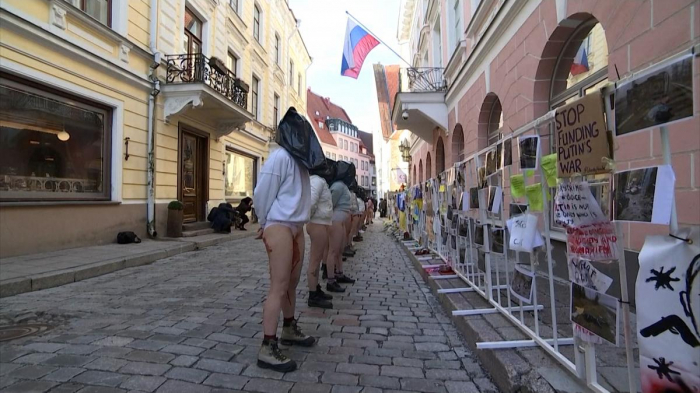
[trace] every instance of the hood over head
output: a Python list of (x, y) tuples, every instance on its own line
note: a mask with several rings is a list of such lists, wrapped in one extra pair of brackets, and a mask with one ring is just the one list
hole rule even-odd
[(343, 181), (348, 187), (355, 181), (356, 171), (354, 164), (343, 161), (337, 161), (337, 171), (335, 181)]
[(322, 165), (326, 161), (322, 148), (310, 123), (302, 116), (298, 113), (294, 107), (290, 107), (280, 123), (276, 135), (276, 143), (285, 149), (301, 164), (310, 170)]
[(326, 158), (325, 163), (316, 168), (310, 169), (310, 174), (318, 176), (322, 178), (327, 182), (329, 186), (336, 180), (337, 162), (333, 160)]

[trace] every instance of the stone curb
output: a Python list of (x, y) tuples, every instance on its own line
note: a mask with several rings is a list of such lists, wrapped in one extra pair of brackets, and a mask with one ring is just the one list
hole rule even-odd
[(234, 241), (254, 236), (254, 231), (233, 238), (229, 235), (211, 236), (201, 240), (196, 240), (192, 238), (163, 239), (182, 243), (173, 245), (164, 249), (155, 250), (133, 255), (125, 256), (76, 267), (7, 280), (0, 281), (0, 298), (61, 286), (110, 273), (127, 268), (151, 264), (158, 260), (184, 253), (201, 249), (230, 241)]
[[(493, 382), (502, 392), (535, 393), (553, 393), (563, 391), (552, 386), (537, 370), (537, 366), (531, 364), (513, 349), (484, 350), (476, 348), (476, 342), (495, 341), (504, 340), (495, 331), (495, 327), (484, 316), (452, 316), (452, 310), (468, 308), (491, 308), (487, 301), (481, 298), (468, 304), (462, 299), (461, 307), (453, 298), (455, 294), (439, 294), (437, 289), (455, 287), (449, 282), (454, 280), (432, 280), (420, 262), (406, 246), (401, 243), (402, 248), (414, 266), (447, 313), (459, 331), (464, 337), (467, 344), (476, 356), (484, 369), (488, 374), (493, 376)], [(562, 385), (579, 385), (564, 367), (557, 365), (555, 369), (548, 370), (553, 374), (563, 379)], [(544, 350), (537, 348), (541, 353), (543, 357), (550, 357)], [(459, 287), (467, 286), (460, 281)], [(581, 387), (582, 391), (587, 391), (586, 387)], [(499, 316), (505, 321), (505, 317)]]

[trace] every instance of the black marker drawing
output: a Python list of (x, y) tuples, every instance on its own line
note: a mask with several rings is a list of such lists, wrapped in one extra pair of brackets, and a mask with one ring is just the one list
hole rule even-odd
[(671, 282), (677, 282), (681, 280), (675, 277), (671, 277), (671, 274), (676, 270), (676, 266), (672, 268), (665, 273), (663, 265), (659, 271), (654, 269), (650, 269), (653, 276), (646, 279), (646, 282), (650, 282), (655, 281), (655, 289), (658, 290), (661, 288), (667, 288), (673, 291), (674, 289), (671, 284)]
[(693, 333), (683, 320), (678, 315), (671, 315), (666, 317), (662, 317), (659, 321), (641, 330), (640, 333), (643, 337), (657, 336), (669, 330), (672, 334), (680, 335), (684, 342), (693, 347), (699, 347), (700, 343)]
[(671, 374), (681, 375), (681, 373), (670, 369), (674, 362), (668, 362), (668, 364), (663, 356), (658, 359), (654, 358), (653, 359), (657, 366), (649, 365), (648, 368), (655, 370), (658, 375), (659, 379), (663, 379), (664, 375), (669, 381), (673, 381)]

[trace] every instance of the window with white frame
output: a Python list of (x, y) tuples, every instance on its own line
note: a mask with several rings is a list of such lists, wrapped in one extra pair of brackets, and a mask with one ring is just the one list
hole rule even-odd
[(89, 16), (108, 27), (112, 27), (112, 0), (64, 0), (82, 11)]
[(227, 55), (226, 65), (227, 67), (233, 74), (235, 77), (237, 74), (238, 64), (238, 60), (237, 56), (234, 55), (233, 52), (229, 51)]
[(293, 60), (290, 60), (289, 67), (289, 82), (288, 80), (289, 86), (293, 88), (294, 68), (294, 64)]
[(297, 84), (298, 86), (297, 91), (300, 96), (303, 90), (302, 87), (302, 78), (301, 73), (298, 73), (297, 80)]
[(273, 127), (276, 129), (279, 123), (280, 119), (279, 115), (280, 107), (280, 97), (275, 92), (274, 96), (274, 100), (273, 119)]
[(229, 4), (231, 8), (232, 8), (234, 12), (238, 14), (239, 12), (239, 0), (230, 0)]
[(251, 97), (251, 111), (255, 119), (259, 121), (259, 97), (260, 81), (254, 74), (252, 78)]
[(274, 49), (275, 63), (279, 65), (280, 63), (281, 57), (280, 38), (279, 36), (276, 32), (275, 34)]
[(254, 7), (253, 33), (255, 40), (262, 44), (261, 26), (262, 22), (261, 18), (262, 16), (261, 11), (257, 3)]
[(449, 38), (450, 40), (450, 48), (453, 49), (458, 46), (463, 34), (462, 19), (462, 0), (451, 0), (450, 15), (450, 22), (451, 26)]

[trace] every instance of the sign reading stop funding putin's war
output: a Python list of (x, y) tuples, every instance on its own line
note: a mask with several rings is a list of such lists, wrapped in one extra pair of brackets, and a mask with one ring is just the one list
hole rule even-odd
[(610, 149), (607, 134), (607, 129), (602, 104), (601, 92), (596, 92), (589, 94), (574, 102), (556, 109), (555, 116), (555, 133), (557, 144), (558, 177), (563, 178), (579, 174), (583, 175), (603, 173), (607, 172), (605, 158), (610, 158)]

